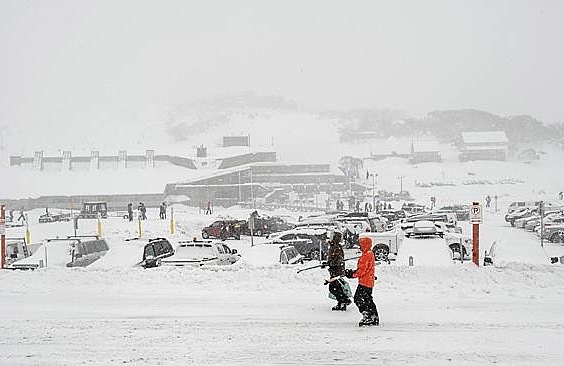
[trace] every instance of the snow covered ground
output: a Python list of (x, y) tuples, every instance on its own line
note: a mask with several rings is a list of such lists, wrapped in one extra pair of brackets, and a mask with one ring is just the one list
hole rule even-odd
[[(137, 224), (115, 218), (103, 220), (103, 231), (112, 247), (105, 257), (90, 267), (69, 269), (55, 267), (29, 272), (5, 271), (0, 273), (1, 292), (0, 297), (0, 365), (115, 365), (119, 364), (150, 365), (220, 364), (229, 365), (297, 364), (342, 365), (397, 364), (426, 364), (430, 365), (491, 363), (513, 365), (560, 364), (563, 357), (564, 321), (564, 265), (538, 264), (543, 252), (535, 236), (507, 225), (499, 214), (487, 213), (482, 229), (482, 252), (494, 240), (512, 246), (522, 256), (512, 258), (502, 267), (475, 267), (470, 263), (437, 266), (423, 265), (412, 267), (396, 264), (378, 266), (375, 296), (381, 319), (379, 328), (360, 328), (356, 325), (360, 317), (354, 305), (346, 312), (333, 312), (323, 281), (327, 271), (316, 269), (296, 274), (296, 268), (277, 264), (278, 246), (261, 245), (261, 238), (251, 247), (249, 238), (228, 241), (229, 245), (239, 250), (244, 259), (232, 266), (224, 267), (139, 269), (132, 266), (141, 256), (141, 246), (122, 239), (136, 236)], [(198, 235), (201, 227), (226, 214), (245, 218), (248, 210), (234, 208), (205, 217), (192, 209), (176, 206), (178, 231), (173, 240)], [(30, 225), (34, 242), (55, 235), (66, 236), (73, 230), (70, 223), (36, 224)], [(151, 219), (144, 224), (144, 237), (167, 235), (168, 222)], [(96, 228), (94, 220), (82, 220), (78, 234), (94, 233)], [(22, 228), (9, 228), (9, 236), (22, 235)], [(34, 219), (42, 212), (36, 209), (29, 214)], [(150, 209), (149, 219), (158, 214)], [(353, 291), (357, 281), (351, 281)]]

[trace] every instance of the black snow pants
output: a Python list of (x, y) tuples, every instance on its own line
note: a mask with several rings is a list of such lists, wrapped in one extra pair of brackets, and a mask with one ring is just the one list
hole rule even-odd
[(364, 314), (366, 311), (370, 315), (379, 318), (377, 309), (372, 296), (373, 289), (363, 286), (359, 284), (355, 292), (354, 298), (354, 302), (358, 308), (360, 312)]
[(338, 302), (339, 303), (350, 303), (344, 291), (344, 289), (339, 280), (335, 280), (329, 283), (329, 292), (334, 295)]

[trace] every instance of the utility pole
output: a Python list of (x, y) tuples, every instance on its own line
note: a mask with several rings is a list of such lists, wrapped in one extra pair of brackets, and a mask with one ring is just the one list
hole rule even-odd
[(373, 179), (372, 190), (372, 205), (374, 211), (376, 206), (375, 203), (375, 192), (376, 180), (378, 176), (378, 174), (369, 174), (371, 175)]
[(250, 167), (250, 183), (251, 187), (250, 188), (251, 198), (253, 209), (255, 209), (255, 203), (253, 191), (253, 180), (252, 167)]
[(398, 178), (400, 181), (400, 195), (402, 194), (403, 190), (403, 180), (404, 176), (399, 176)]

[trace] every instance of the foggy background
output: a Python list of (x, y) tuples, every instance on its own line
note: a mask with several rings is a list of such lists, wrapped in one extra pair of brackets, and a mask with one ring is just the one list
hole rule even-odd
[(564, 82), (563, 1), (282, 1), (28, 1), (0, 0), (0, 126), (48, 129), (63, 132), (70, 125), (150, 124), (167, 120), (176, 107), (191, 100), (222, 94), (246, 92), (284, 97), (301, 105), (323, 110), (365, 107), (400, 110), (412, 114), (423, 114), (436, 109), (476, 108), (502, 115), (529, 114), (547, 123), (564, 121)]

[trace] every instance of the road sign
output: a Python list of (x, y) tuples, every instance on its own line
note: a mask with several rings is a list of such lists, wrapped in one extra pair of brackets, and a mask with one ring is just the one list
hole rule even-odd
[(470, 208), (470, 222), (473, 224), (481, 224), (483, 219), (482, 214), (482, 209), (481, 205), (474, 203)]

